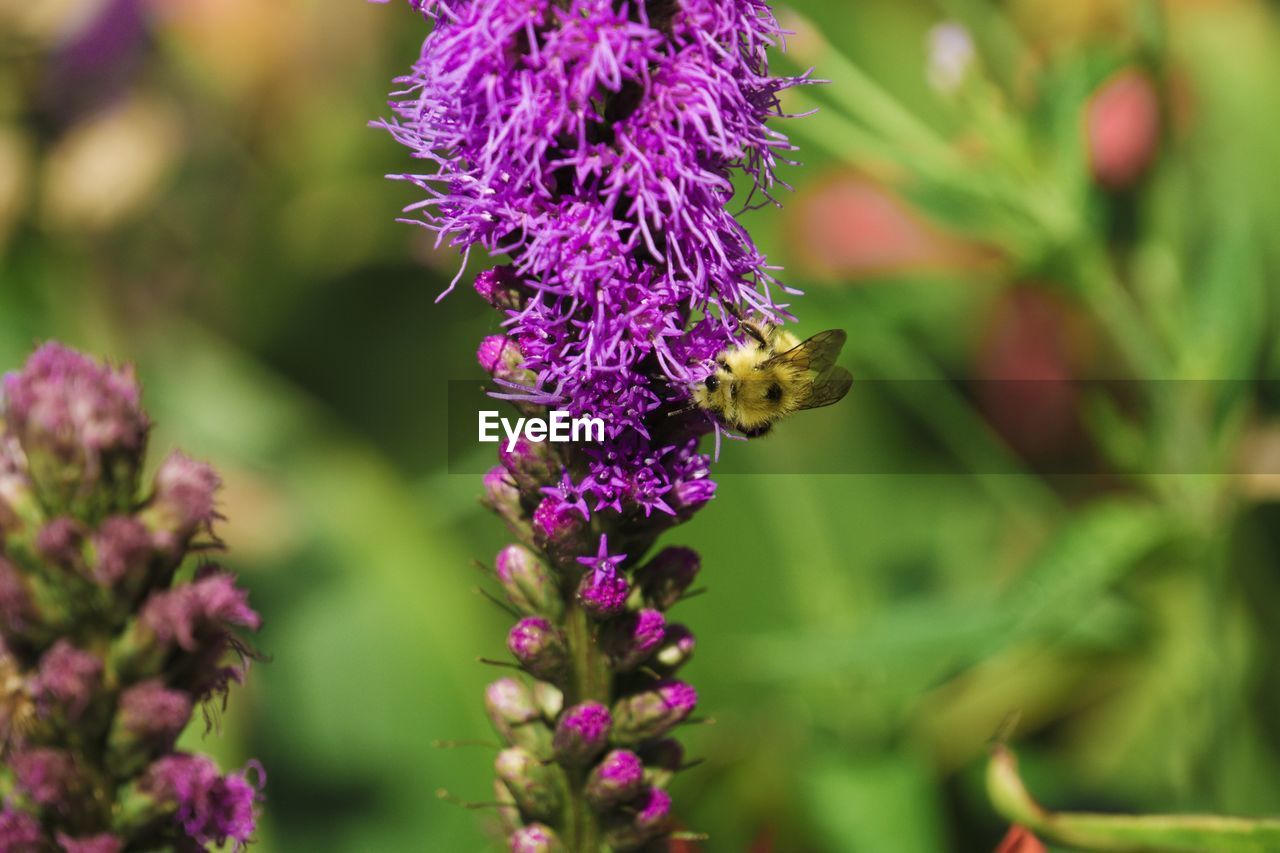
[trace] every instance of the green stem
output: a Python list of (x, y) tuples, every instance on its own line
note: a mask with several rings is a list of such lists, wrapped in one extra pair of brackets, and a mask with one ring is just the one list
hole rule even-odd
[(1020, 778), (1015, 755), (1001, 744), (993, 749), (987, 772), (988, 794), (997, 812), (1012, 822), (1024, 826), (1046, 839), (1082, 850), (1095, 851), (1200, 851), (1209, 850), (1240, 853), (1280, 849), (1280, 819), (1251, 819), (1210, 815), (1138, 815), (1058, 812), (1047, 810), (1033, 799)]
[[(595, 640), (593, 623), (588, 613), (574, 600), (570, 599), (564, 622), (572, 669), (566, 691), (566, 707), (586, 701), (597, 701), (607, 706), (611, 704), (612, 687), (608, 660), (601, 652)], [(602, 845), (600, 824), (594, 812), (585, 800), (583, 793), (586, 771), (571, 775), (565, 838), (567, 849), (573, 853), (598, 853)]]

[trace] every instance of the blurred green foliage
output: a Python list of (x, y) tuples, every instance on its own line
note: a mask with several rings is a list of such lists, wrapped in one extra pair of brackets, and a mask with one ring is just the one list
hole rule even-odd
[[(786, 20), (798, 30), (780, 70), (815, 69), (830, 85), (804, 88), (787, 106), (820, 113), (788, 124), (806, 165), (786, 172), (798, 193), (743, 219), (789, 282), (809, 292), (794, 305), (803, 329), (848, 328), (850, 368), (862, 379), (892, 379), (845, 405), (810, 413), (766, 441), (725, 445), (718, 498), (672, 540), (701, 550), (709, 593), (680, 606), (700, 640), (689, 674), (715, 724), (689, 728), (686, 741), (707, 762), (674, 783), (683, 823), (710, 835), (705, 850), (963, 851), (992, 849), (1006, 829), (981, 789), (985, 744), (1012, 711), (1026, 779), (1042, 801), (1066, 808), (1267, 813), (1280, 796), (1277, 480), (1276, 339), (1280, 215), (1280, 11), (1265, 2), (798, 0)], [(467, 800), (489, 800), (490, 749), (434, 747), (438, 739), (488, 739), (479, 697), (489, 673), (474, 658), (501, 655), (504, 620), (478, 596), (469, 560), (489, 558), (503, 543), (501, 527), (477, 507), (478, 478), (446, 470), (444, 383), (476, 376), (474, 345), (496, 327), (492, 313), (463, 290), (434, 305), (458, 260), (394, 218), (413, 192), (378, 176), (407, 169), (408, 155), (365, 123), (381, 114), (390, 79), (408, 66), (426, 29), (404, 8), (313, 0), (138, 0), (145, 31), (118, 86), (75, 85), (89, 105), (73, 112), (48, 84), (68, 33), (93, 2), (0, 3), (0, 364), (17, 365), (35, 340), (52, 337), (138, 365), (156, 421), (158, 450), (179, 444), (225, 471), (228, 555), (268, 620), (259, 645), (271, 657), (232, 698), (220, 737), (187, 734), (230, 764), (257, 755), (270, 774), (261, 850), (490, 850), (484, 815), (436, 799), (442, 787)], [(1148, 81), (1157, 125), (1144, 129), (1142, 103), (1120, 99), (1118, 139), (1152, 161), (1123, 187), (1103, 187), (1089, 118), (1104, 88), (1126, 71)], [(1047, 412), (1072, 427), (1062, 435), (974, 393), (972, 379), (1122, 379), (1141, 406), (1088, 390)], [(967, 25), (978, 56), (954, 93), (928, 86), (928, 32), (945, 18)], [(840, 472), (876, 458), (911, 475), (779, 474), (812, 469), (814, 447)], [(1062, 477), (1074, 458), (1105, 474)], [(1164, 391), (1208, 378), (1203, 395)]]

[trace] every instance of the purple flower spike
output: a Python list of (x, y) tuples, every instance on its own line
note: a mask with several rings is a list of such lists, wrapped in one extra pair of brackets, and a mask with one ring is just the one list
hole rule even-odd
[(584, 789), (587, 800), (598, 811), (606, 811), (621, 803), (635, 798), (644, 785), (645, 768), (639, 756), (628, 750), (619, 749), (609, 752), (591, 772)]
[[(716, 493), (709, 456), (698, 445), (715, 424), (686, 404), (718, 354), (742, 340), (741, 317), (781, 324), (791, 319), (776, 297), (787, 294), (729, 206), (743, 175), (765, 202), (793, 146), (766, 122), (781, 115), (779, 92), (804, 80), (771, 76), (766, 53), (783, 35), (764, 0), (408, 0), (433, 26), (412, 69), (398, 81), (384, 128), (425, 167), (397, 177), (419, 188), (424, 198), (407, 209), (413, 220), (465, 255), (482, 250), (498, 265), (475, 276), (475, 292), (499, 312), (502, 332), (482, 340), (476, 356), (498, 396), (527, 417), (547, 418), (549, 410), (598, 421), (603, 430), (555, 447), (524, 442), (500, 451), (501, 466), (486, 474), (484, 503), (501, 517), (519, 544), (501, 553), (495, 571), (506, 599), (524, 618), (507, 640), (512, 651), (538, 683), (528, 690), (542, 714), (534, 719), (526, 695), (509, 686), (486, 696), (486, 706), (507, 745), (498, 762), (500, 816), (513, 849), (599, 849), (639, 849), (669, 830), (670, 803), (662, 792), (646, 794), (647, 777), (635, 754), (621, 750), (589, 770), (608, 737), (620, 744), (648, 744), (688, 717), (697, 701), (692, 687), (665, 680), (692, 654), (692, 634), (668, 625), (664, 612), (686, 595), (699, 566), (693, 551), (670, 548), (630, 575), (659, 537), (697, 513)], [(550, 758), (543, 757), (547, 720), (558, 720)]]
[(612, 721), (609, 710), (599, 702), (588, 701), (567, 709), (556, 726), (553, 743), (555, 757), (561, 764), (571, 767), (579, 767), (588, 763), (602, 752), (607, 745)]

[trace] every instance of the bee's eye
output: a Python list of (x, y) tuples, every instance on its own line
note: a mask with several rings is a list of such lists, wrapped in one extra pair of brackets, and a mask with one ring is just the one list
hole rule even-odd
[(782, 396), (782, 387), (777, 383), (773, 383), (767, 390), (765, 396), (766, 400), (776, 403), (780, 401)]
[(720, 384), (719, 378), (711, 374), (705, 381), (705, 386), (707, 390), (713, 392), (717, 390)]

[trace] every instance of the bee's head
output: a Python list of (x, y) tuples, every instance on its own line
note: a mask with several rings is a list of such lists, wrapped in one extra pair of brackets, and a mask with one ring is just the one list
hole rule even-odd
[(692, 389), (692, 397), (699, 407), (715, 413), (720, 413), (724, 411), (731, 391), (732, 377), (722, 364), (718, 363), (715, 369), (703, 380), (695, 384)]

